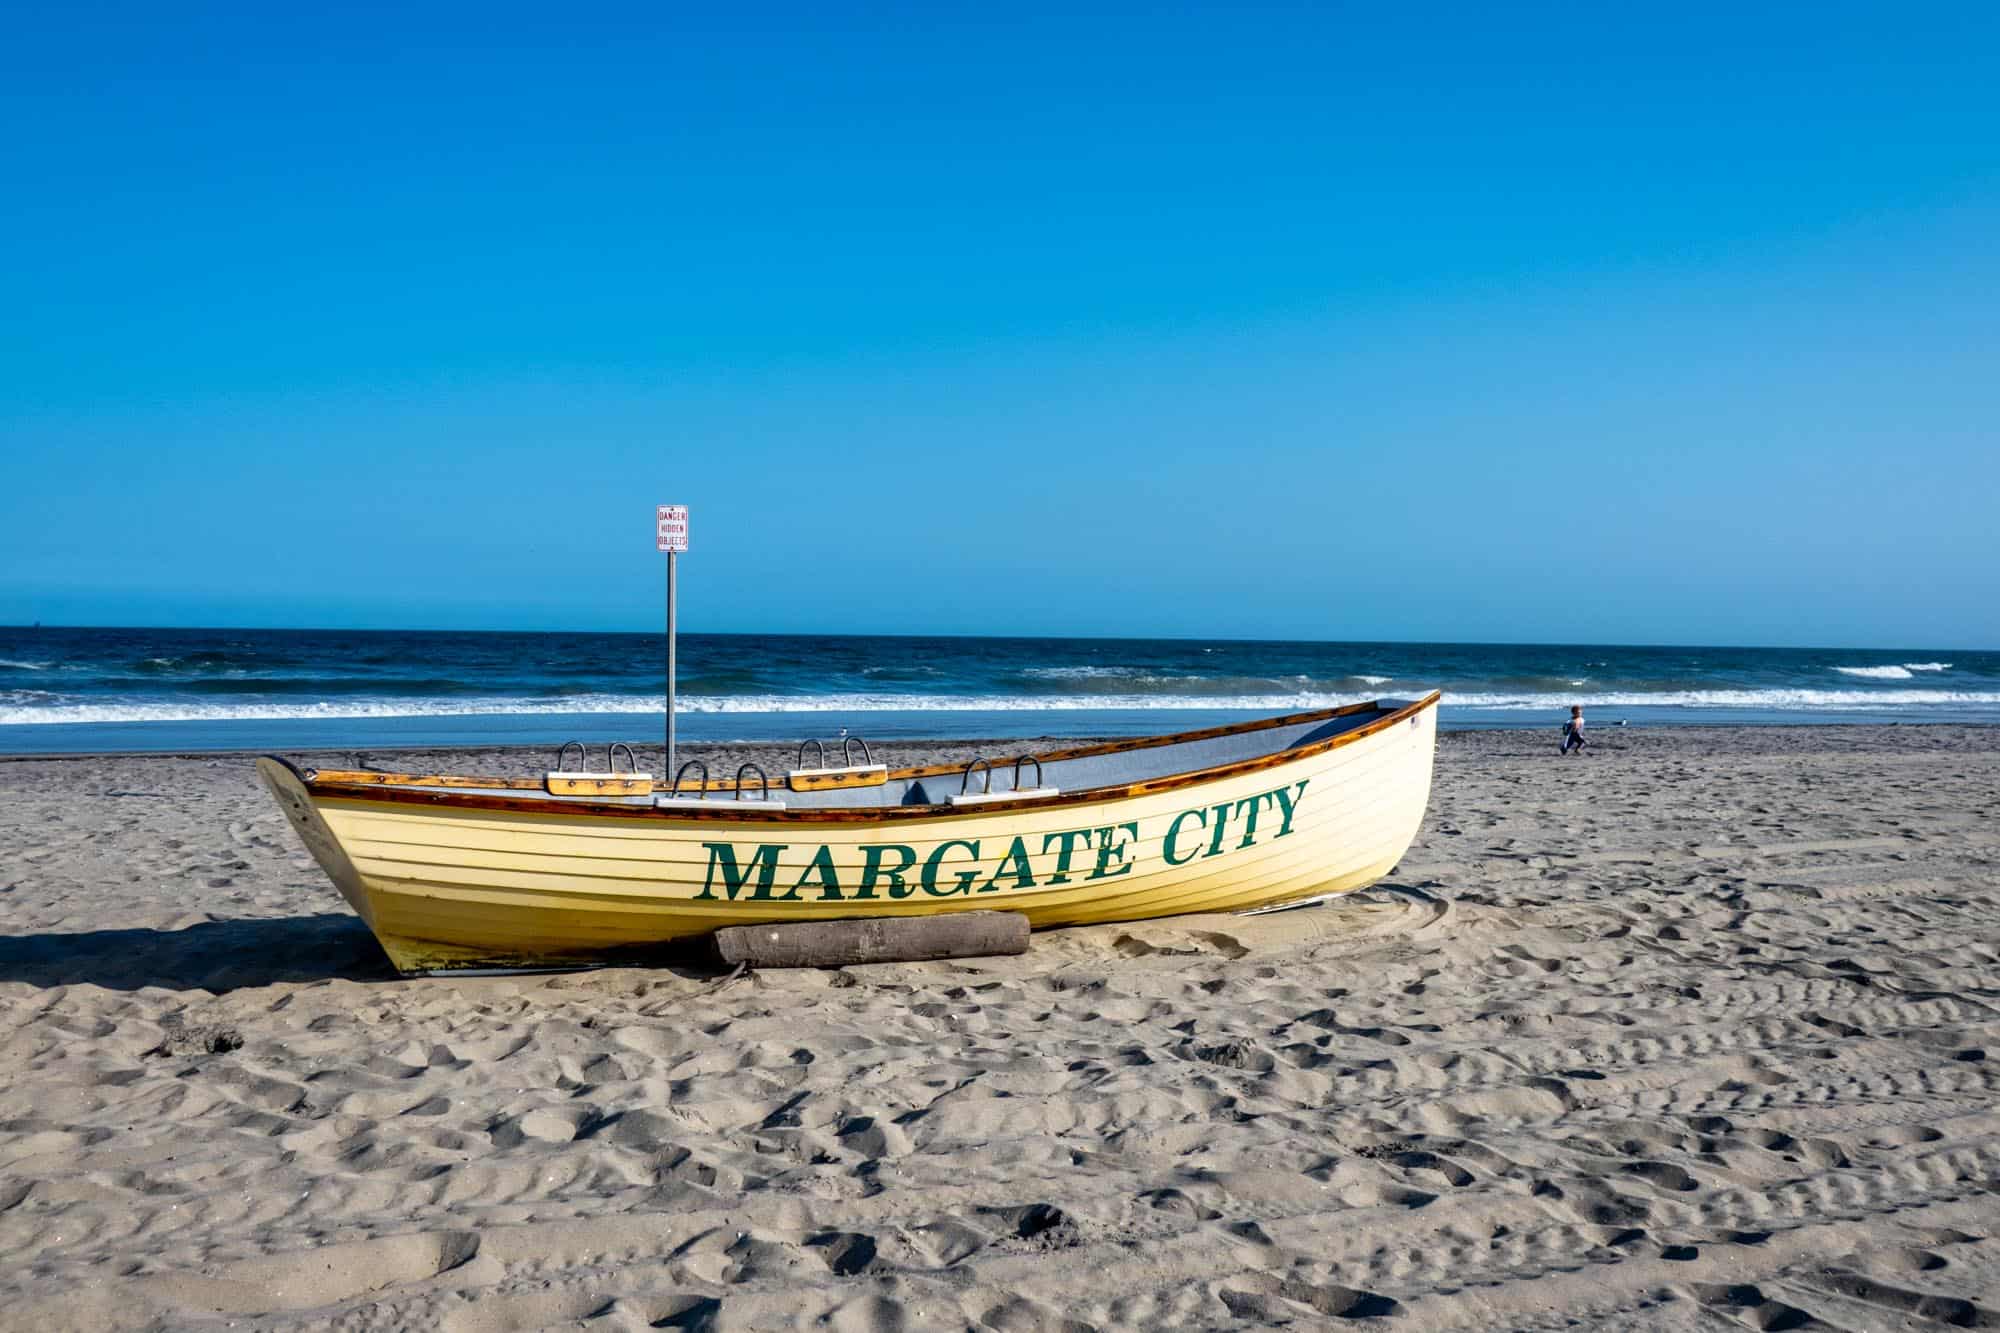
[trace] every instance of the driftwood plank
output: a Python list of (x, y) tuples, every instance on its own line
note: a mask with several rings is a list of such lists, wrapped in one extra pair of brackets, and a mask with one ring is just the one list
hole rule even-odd
[(715, 945), (723, 962), (761, 968), (786, 967), (833, 967), (866, 963), (910, 961), (1025, 953), (1029, 942), (1028, 918), (1022, 913), (979, 910), (920, 917), (898, 917), (726, 927), (714, 932)]

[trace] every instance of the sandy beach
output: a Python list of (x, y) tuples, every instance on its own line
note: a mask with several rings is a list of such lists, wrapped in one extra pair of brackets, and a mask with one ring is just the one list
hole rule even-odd
[[(1558, 758), (1550, 731), (1446, 734), (1425, 828), (1387, 885), (1322, 908), (1251, 918), (1207, 917), (1047, 933), (1021, 958), (744, 975), (638, 969), (539, 977), (399, 980), (305, 854), (241, 756), (5, 760), (0, 776), (0, 1328), (211, 1328), (1217, 1328), (1375, 1321), (1400, 1329), (2000, 1327), (2000, 728), (1601, 729), (1585, 758)], [(324, 756), (325, 763), (527, 772), (547, 764), (534, 753)], [(899, 745), (890, 763), (961, 750)]]

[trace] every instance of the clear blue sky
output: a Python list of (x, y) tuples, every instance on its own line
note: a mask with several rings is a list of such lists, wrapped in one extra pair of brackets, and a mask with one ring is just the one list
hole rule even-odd
[(649, 549), (654, 502), (692, 505), (688, 629), (1988, 646), (2000, 644), (2000, 5), (1622, 7), (1141, 7), (1069, 11), (785, 8), (397, 7), (13, 7), (0, 60), (0, 622), (648, 629), (658, 623), (662, 559)]

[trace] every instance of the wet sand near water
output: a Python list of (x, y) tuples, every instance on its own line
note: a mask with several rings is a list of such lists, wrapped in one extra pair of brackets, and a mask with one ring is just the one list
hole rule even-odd
[[(1444, 735), (1431, 811), (1415, 846), (1385, 886), (1324, 907), (1250, 918), (1205, 917), (1044, 933), (1022, 958), (756, 974), (628, 969), (556, 976), (398, 980), (286, 827), (242, 756), (0, 760), (0, 1328), (895, 1328), (1295, 1327), (1685, 1329), (2000, 1326), (2000, 729), (1944, 727), (1595, 728), (1585, 757), (1557, 757), (1554, 730)], [(309, 764), (527, 774), (548, 766), (541, 751), (308, 756)], [(750, 757), (779, 773), (795, 747), (689, 748), (719, 775)], [(877, 746), (890, 764), (963, 758), (968, 746)]]

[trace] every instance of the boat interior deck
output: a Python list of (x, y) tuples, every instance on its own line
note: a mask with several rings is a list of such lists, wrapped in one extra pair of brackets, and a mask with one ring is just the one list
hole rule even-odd
[[(1369, 724), (1397, 705), (1378, 705), (1365, 711), (1314, 722), (1292, 723), (1271, 728), (1081, 756), (1016, 763), (1016, 756), (994, 755), (991, 761), (991, 793), (996, 795), (1039, 790), (1076, 791), (1127, 785), (1201, 770), (1304, 747)], [(881, 787), (783, 793), (788, 803), (804, 808), (839, 808), (887, 805), (945, 805), (961, 795), (982, 795), (986, 790), (986, 773), (976, 767), (969, 773), (962, 768), (943, 775), (892, 778)]]

